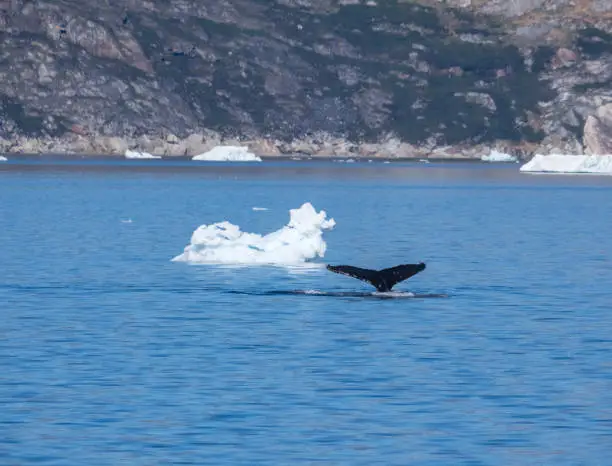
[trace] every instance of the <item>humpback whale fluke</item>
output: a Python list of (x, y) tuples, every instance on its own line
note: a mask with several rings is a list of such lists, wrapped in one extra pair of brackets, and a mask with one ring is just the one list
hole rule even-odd
[(374, 270), (361, 268), (352, 266), (342, 265), (335, 266), (327, 265), (327, 269), (335, 273), (350, 276), (369, 283), (375, 287), (378, 292), (386, 292), (391, 291), (392, 287), (398, 283), (403, 281), (417, 274), (426, 268), (425, 263), (421, 262), (417, 264), (404, 264), (393, 267), (380, 270)]

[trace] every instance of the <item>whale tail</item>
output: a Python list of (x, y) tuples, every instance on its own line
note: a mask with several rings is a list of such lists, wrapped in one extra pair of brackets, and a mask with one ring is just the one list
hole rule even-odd
[(421, 262), (417, 264), (404, 264), (393, 267), (380, 270), (374, 270), (361, 268), (352, 266), (342, 265), (335, 266), (327, 265), (327, 269), (335, 273), (350, 276), (369, 283), (375, 287), (380, 292), (386, 292), (391, 291), (392, 287), (398, 283), (403, 281), (417, 274), (426, 268), (426, 264)]

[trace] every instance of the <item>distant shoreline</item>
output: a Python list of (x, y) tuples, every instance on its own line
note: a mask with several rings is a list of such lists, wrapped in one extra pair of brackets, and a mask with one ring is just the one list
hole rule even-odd
[(424, 164), (431, 163), (469, 163), (498, 164), (502, 163), (517, 164), (512, 162), (487, 162), (478, 158), (452, 157), (370, 157), (349, 155), (343, 156), (273, 155), (261, 155), (262, 162), (238, 161), (193, 161), (191, 156), (169, 155), (154, 159), (129, 159), (122, 155), (98, 154), (33, 153), (0, 153), (9, 160), (48, 161), (123, 161), (144, 164), (160, 163), (172, 161), (185, 162), (193, 162), (197, 164), (220, 163), (235, 163), (256, 165), (260, 163), (271, 162), (336, 162), (351, 165), (350, 161), (357, 163), (411, 162)]
[(125, 157), (126, 152), (141, 152), (157, 157), (171, 158), (177, 160), (194, 157), (220, 147), (241, 147), (264, 160), (282, 160), (295, 158), (319, 160), (359, 160), (404, 161), (418, 160), (441, 161), (477, 161), (492, 154), (507, 155), (520, 160), (527, 160), (536, 152), (540, 152), (536, 146), (518, 141), (496, 140), (478, 144), (436, 144), (432, 141), (420, 144), (412, 144), (389, 134), (376, 141), (352, 141), (327, 134), (319, 134), (289, 141), (261, 138), (226, 138), (216, 133), (202, 132), (180, 138), (173, 135), (145, 135), (133, 138), (112, 136), (84, 136), (72, 133), (61, 138), (32, 138), (20, 136), (10, 140), (0, 139), (0, 153), (10, 157), (31, 157), (35, 156), (71, 158), (112, 157)]

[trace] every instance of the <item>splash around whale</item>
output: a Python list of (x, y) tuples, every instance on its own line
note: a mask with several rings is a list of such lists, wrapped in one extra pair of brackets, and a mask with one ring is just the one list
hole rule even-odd
[(309, 289), (303, 290), (275, 290), (253, 291), (243, 291), (231, 290), (226, 292), (230, 294), (237, 294), (255, 296), (304, 296), (328, 298), (366, 298), (386, 300), (387, 299), (414, 299), (437, 298), (448, 298), (449, 294), (439, 293), (425, 293), (398, 291), (382, 292), (336, 291), (329, 291)]
[(439, 293), (424, 293), (404, 291), (392, 291), (393, 286), (423, 271), (426, 267), (425, 263), (420, 262), (416, 264), (403, 264), (390, 268), (379, 270), (367, 269), (351, 266), (341, 265), (337, 266), (327, 265), (328, 270), (342, 275), (346, 275), (366, 282), (375, 287), (378, 291), (371, 292), (349, 291), (328, 291), (311, 289), (301, 290), (268, 290), (246, 291), (226, 291), (232, 294), (240, 294), (256, 296), (302, 295), (324, 297), (359, 298), (391, 299), (414, 298), (448, 298), (450, 295)]

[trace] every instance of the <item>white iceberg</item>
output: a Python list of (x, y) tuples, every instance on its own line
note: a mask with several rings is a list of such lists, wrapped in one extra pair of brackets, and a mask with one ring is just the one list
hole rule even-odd
[(249, 151), (248, 147), (236, 146), (217, 146), (207, 152), (194, 156), (191, 160), (198, 161), (222, 161), (245, 162), (261, 162), (262, 159)]
[(227, 221), (201, 226), (192, 233), (190, 244), (184, 248), (184, 252), (171, 260), (201, 264), (253, 264), (298, 265), (317, 257), (323, 257), (327, 247), (323, 237), (323, 230), (332, 229), (335, 225), (334, 219), (328, 219), (325, 210), (317, 212), (309, 202), (296, 209), (290, 209), (290, 222), (280, 229), (263, 236), (255, 233), (241, 232), (240, 227)]
[(125, 158), (130, 159), (160, 159), (163, 157), (159, 156), (156, 156), (146, 152), (135, 151), (131, 151), (129, 149), (125, 151)]
[(505, 153), (495, 150), (491, 150), (488, 155), (483, 155), (481, 158), (482, 161), (491, 162), (502, 162), (500, 163), (509, 162), (518, 162), (518, 158), (510, 154)]
[(536, 154), (529, 162), (520, 167), (520, 172), (539, 173), (553, 173), (576, 174), (597, 174), (612, 175), (612, 155), (568, 155), (554, 154), (548, 155)]
[(0, 162), (5, 162), (9, 160), (6, 157), (2, 156), (0, 156)]
[(252, 207), (252, 210), (255, 211), (266, 211), (269, 209), (265, 207)]

